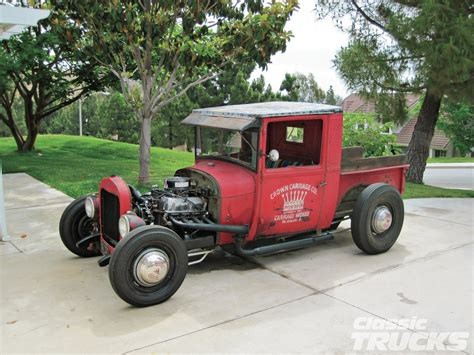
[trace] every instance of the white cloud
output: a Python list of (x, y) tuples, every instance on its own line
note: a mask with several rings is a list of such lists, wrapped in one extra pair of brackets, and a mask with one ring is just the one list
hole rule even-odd
[[(318, 84), (326, 91), (332, 84), (336, 94), (345, 97), (348, 93), (343, 81), (339, 78), (332, 62), (337, 51), (348, 42), (348, 36), (337, 28), (329, 17), (323, 20), (317, 21), (314, 9), (316, 3), (312, 0), (302, 0), (300, 3), (300, 9), (294, 13), (287, 26), (287, 29), (293, 31), (293, 37), (288, 44), (286, 52), (277, 54), (272, 57), (272, 62), (268, 65), (268, 69), (263, 72), (265, 78), (266, 82), (271, 84), (274, 90), (278, 90), (285, 73), (290, 73), (299, 72), (305, 74), (313, 73)], [(256, 77), (262, 73), (261, 70), (257, 70), (253, 73), (252, 78)]]

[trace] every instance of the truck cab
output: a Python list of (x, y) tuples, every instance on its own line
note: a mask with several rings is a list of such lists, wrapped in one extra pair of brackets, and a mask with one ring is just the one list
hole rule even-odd
[(365, 158), (362, 147), (342, 148), (343, 113), (339, 107), (312, 103), (286, 102), (261, 103), (196, 109), (182, 122), (195, 128), (195, 165), (176, 171), (175, 176), (165, 179), (163, 188), (156, 186), (143, 194), (116, 175), (101, 180), (98, 194), (76, 199), (64, 212), (60, 222), (60, 237), (68, 249), (79, 256), (103, 255), (98, 265), (109, 265), (110, 280), (116, 293), (128, 303), (138, 306), (146, 306), (163, 302), (174, 294), (184, 279), (188, 265), (200, 262), (218, 247), (244, 257), (255, 256), (300, 248), (322, 241), (330, 240), (341, 221), (350, 218), (352, 235), (356, 246), (367, 254), (378, 254), (388, 251), (398, 238), (403, 224), (404, 210), (401, 196), (405, 185), (404, 173), (408, 166), (403, 155)]

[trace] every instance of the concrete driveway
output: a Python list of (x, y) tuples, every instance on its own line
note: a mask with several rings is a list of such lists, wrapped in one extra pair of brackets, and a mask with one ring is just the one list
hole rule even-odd
[(71, 199), (24, 174), (4, 175), (8, 229), (13, 241), (0, 244), (1, 290), (1, 353), (72, 352), (116, 353), (155, 352), (239, 352), (243, 353), (324, 352), (350, 352), (354, 350), (383, 350), (384, 346), (396, 351), (397, 339), (409, 339), (407, 343), (399, 342), (398, 353), (407, 353), (411, 350), (443, 350), (450, 344), (465, 353), (472, 353), (473, 313), (473, 217), (474, 201), (469, 199), (430, 199), (406, 201), (406, 216), (404, 228), (397, 244), (386, 254), (374, 256), (363, 255), (353, 244), (348, 231), (337, 234), (335, 239), (310, 248), (251, 260), (243, 260), (238, 257), (215, 255), (203, 263), (192, 267), (180, 290), (165, 304), (143, 309), (134, 308), (121, 301), (114, 293), (109, 283), (107, 268), (99, 268), (95, 259), (81, 259), (69, 253), (60, 243), (57, 227), (61, 213)]

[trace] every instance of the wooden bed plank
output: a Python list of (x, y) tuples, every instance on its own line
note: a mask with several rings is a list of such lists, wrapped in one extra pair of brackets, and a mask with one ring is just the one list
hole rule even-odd
[(362, 158), (346, 160), (341, 162), (341, 172), (357, 171), (374, 169), (393, 166), (401, 165), (406, 164), (406, 155), (394, 155), (392, 156), (372, 157), (366, 158)]
[(346, 147), (342, 148), (342, 159), (343, 161), (351, 159), (363, 158), (364, 150), (364, 148), (360, 146), (356, 146), (352, 147)]

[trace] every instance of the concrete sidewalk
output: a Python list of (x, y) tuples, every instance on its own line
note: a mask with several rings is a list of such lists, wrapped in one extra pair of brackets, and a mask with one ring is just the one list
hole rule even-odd
[[(74, 352), (115, 353), (152, 352), (349, 352), (354, 350), (354, 321), (360, 317), (376, 320), (399, 319), (426, 319), (426, 329), (407, 327), (395, 331), (426, 340), (428, 336), (433, 347), (444, 348), (448, 342), (435, 334), (442, 332), (469, 332), (468, 345), (461, 353), (472, 353), (473, 313), (473, 219), (474, 201), (470, 199), (423, 199), (406, 201), (406, 214), (404, 228), (397, 244), (386, 254), (368, 257), (355, 247), (348, 231), (337, 234), (334, 240), (306, 249), (251, 260), (215, 255), (201, 264), (191, 267), (181, 288), (169, 301), (157, 306), (141, 309), (130, 307), (117, 297), (110, 286), (107, 268), (99, 268), (95, 258), (83, 259), (74, 256), (62, 246), (57, 230), (60, 214), (72, 199), (24, 174), (4, 175), (8, 227), (12, 242), (0, 243), (1, 293), (0, 353)], [(409, 352), (402, 348), (399, 353)]]

